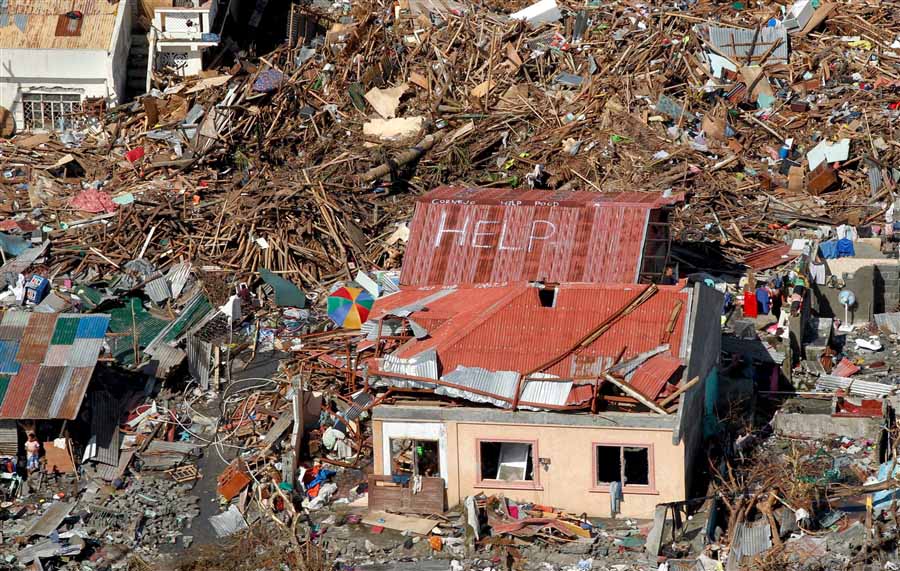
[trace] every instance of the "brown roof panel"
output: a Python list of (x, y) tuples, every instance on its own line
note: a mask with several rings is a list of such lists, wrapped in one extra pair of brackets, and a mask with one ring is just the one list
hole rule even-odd
[(82, 401), (93, 372), (93, 366), (89, 367), (77, 367), (71, 368), (72, 374), (67, 394), (60, 407), (56, 418), (73, 419), (77, 416)]
[(51, 418), (50, 413), (50, 406), (52, 403), (52, 398), (65, 370), (65, 367), (59, 366), (41, 366), (33, 389), (23, 413), (23, 417), (31, 419), (44, 419)]

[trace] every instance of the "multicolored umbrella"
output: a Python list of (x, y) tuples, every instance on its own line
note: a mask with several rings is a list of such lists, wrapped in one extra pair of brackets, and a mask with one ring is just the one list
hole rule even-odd
[(369, 292), (359, 287), (345, 286), (335, 290), (327, 299), (327, 312), (329, 317), (338, 325), (347, 329), (360, 329), (362, 325), (367, 319), (375, 300)]

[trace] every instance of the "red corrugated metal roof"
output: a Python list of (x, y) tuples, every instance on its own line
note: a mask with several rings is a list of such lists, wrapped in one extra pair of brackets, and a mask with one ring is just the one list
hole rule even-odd
[[(425, 316), (440, 317), (441, 323), (430, 330), (427, 338), (408, 342), (394, 353), (397, 357), (408, 358), (432, 348), (436, 348), (442, 371), (446, 373), (461, 365), (484, 368), (492, 371), (509, 370), (527, 372), (570, 348), (607, 317), (631, 301), (646, 286), (579, 284), (560, 284), (555, 307), (541, 307), (537, 289), (522, 282), (495, 288), (461, 287), (449, 295), (427, 304), (427, 309), (413, 313), (411, 318), (423, 325)], [(679, 286), (660, 287), (658, 293), (629, 315), (620, 320), (589, 347), (565, 359), (547, 371), (562, 377), (585, 374), (592, 363), (613, 360), (624, 347), (626, 360), (660, 345), (675, 304), (681, 301), (687, 305), (679, 313), (673, 332), (668, 341), (671, 357), (680, 357), (689, 294)], [(434, 294), (434, 289), (405, 290), (377, 301), (373, 313), (376, 317)]]
[(643, 394), (654, 400), (658, 398), (666, 384), (683, 364), (682, 360), (665, 354), (661, 354), (653, 357), (639, 367), (630, 379), (630, 384)]
[(797, 258), (800, 254), (791, 254), (791, 249), (789, 244), (782, 244), (763, 248), (749, 254), (744, 257), (744, 263), (752, 269), (759, 271), (776, 267), (791, 261)]
[(574, 384), (572, 387), (566, 402), (566, 406), (577, 406), (589, 402), (593, 396), (593, 385), (589, 384)]
[(38, 376), (40, 369), (40, 365), (34, 364), (22, 364), (18, 373), (12, 378), (8, 389), (3, 400), (2, 407), (0, 407), (0, 418), (21, 418), (27, 403), (30, 397)]
[(419, 198), (411, 226), (411, 236), (404, 258), (400, 283), (414, 286), (495, 283), (535, 280), (558, 282), (617, 283), (635, 282), (638, 275), (645, 233), (650, 211), (680, 200), (680, 196), (664, 198), (661, 194), (636, 192), (618, 193), (527, 191), (500, 189), (472, 189), (441, 187)]

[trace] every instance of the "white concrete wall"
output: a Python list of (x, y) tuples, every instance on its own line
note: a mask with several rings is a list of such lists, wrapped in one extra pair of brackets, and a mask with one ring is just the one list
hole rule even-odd
[(107, 78), (107, 66), (108, 59), (106, 50), (15, 49), (2, 49), (0, 53), (0, 105), (10, 110), (15, 117), (17, 129), (21, 129), (24, 122), (19, 94), (31, 91), (42, 91), (64, 93), (78, 93), (84, 99), (90, 97), (111, 97), (115, 95), (115, 87), (110, 84)]
[(131, 32), (133, 11), (130, 5), (135, 0), (127, 0), (120, 3), (117, 15), (116, 25), (109, 49), (110, 57), (107, 58), (107, 79), (115, 95), (112, 105), (124, 102), (127, 86), (128, 62), (131, 46)]
[(157, 53), (155, 55), (156, 65), (157, 69), (163, 66), (168, 60), (168, 54), (176, 54), (178, 53), (187, 54), (186, 66), (178, 68), (179, 72), (184, 76), (190, 76), (199, 74), (202, 69), (202, 52), (199, 50), (192, 50), (188, 47), (184, 46), (167, 46), (160, 42), (156, 46)]

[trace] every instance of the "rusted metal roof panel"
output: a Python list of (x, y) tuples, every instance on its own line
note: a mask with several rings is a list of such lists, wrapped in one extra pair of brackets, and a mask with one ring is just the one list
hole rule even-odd
[[(383, 370), (416, 375), (408, 366), (436, 353), (439, 370), (430, 372), (427, 377), (434, 378), (439, 373), (444, 379), (480, 392), (510, 398), (507, 385), (494, 386), (503, 380), (494, 373), (525, 374), (571, 349), (605, 320), (637, 297), (646, 286), (560, 283), (552, 307), (544, 307), (536, 289), (525, 282), (494, 287), (470, 286), (457, 288), (447, 295), (435, 297), (436, 288), (409, 289), (377, 301), (372, 314), (382, 316), (400, 307), (417, 307), (410, 317), (428, 328), (428, 337), (409, 341), (380, 361)], [(686, 355), (681, 354), (691, 299), (690, 291), (677, 285), (660, 287), (658, 292), (635, 310), (615, 322), (608, 331), (586, 347), (565, 357), (544, 372), (562, 379), (597, 373), (612, 362), (623, 350), (623, 363), (642, 355), (650, 355), (630, 377), (642, 391), (657, 397), (666, 383), (681, 366)], [(592, 386), (549, 381), (526, 383), (520, 401), (553, 406), (582, 404), (592, 398)], [(482, 395), (473, 399), (504, 407), (507, 402)], [(669, 334), (669, 321), (677, 304), (683, 305)], [(426, 386), (402, 380), (415, 388), (435, 388)], [(469, 391), (452, 395), (470, 398)]]
[(638, 367), (629, 381), (632, 386), (644, 395), (652, 399), (657, 399), (668, 381), (683, 365), (682, 360), (665, 354), (661, 354), (651, 358), (642, 365)]
[(22, 364), (19, 373), (12, 378), (1, 407), (0, 408), (0, 418), (25, 418), (22, 414), (36, 382), (40, 367), (39, 365), (31, 364)]
[(74, 371), (73, 367), (67, 367), (63, 374), (50, 401), (49, 409), (51, 418), (59, 418), (59, 412), (67, 398), (69, 393), (69, 389), (72, 384), (72, 379)]
[[(542, 307), (536, 289), (523, 284), (506, 288), (512, 293), (475, 316), (466, 314), (448, 320), (430, 333), (430, 337), (422, 341), (410, 342), (394, 354), (399, 357), (407, 358), (427, 348), (436, 347), (442, 371), (451, 371), (460, 366), (475, 366), (494, 371), (511, 369), (520, 372), (526, 372), (569, 349), (604, 320), (636, 297), (644, 286), (605, 286), (586, 284), (562, 284), (558, 290), (555, 307)], [(675, 286), (660, 288), (658, 293), (630, 314), (616, 322), (607, 332), (586, 348), (565, 358), (545, 372), (564, 378), (571, 377), (585, 360), (616, 357), (624, 346), (626, 360), (658, 346), (667, 327), (673, 304), (678, 300), (688, 301), (688, 294)], [(689, 312), (683, 310), (678, 315), (669, 343), (672, 348), (668, 354), (677, 358), (684, 333), (684, 319)], [(451, 297), (458, 297), (455, 303), (461, 303), (465, 297), (475, 306), (484, 289), (462, 289)]]
[(31, 419), (45, 419), (50, 418), (50, 406), (52, 403), (52, 398), (61, 380), (66, 367), (58, 366), (41, 366), (39, 372), (37, 379), (22, 415), (23, 417)]
[[(74, 418), (78, 411), (101, 349), (109, 319), (107, 315), (49, 314), (16, 312), (3, 316), (7, 333), (17, 331), (18, 339), (0, 340), (0, 373), (11, 373), (0, 406), (0, 419), (31, 419)], [(76, 337), (82, 328), (84, 338)], [(82, 320), (88, 325), (82, 326)]]
[(800, 253), (791, 254), (791, 247), (787, 244), (780, 244), (759, 249), (749, 254), (744, 257), (744, 263), (753, 270), (760, 271), (776, 267), (792, 261), (798, 257)]
[(20, 340), (32, 314), (24, 311), (6, 311), (0, 324), (0, 340)]
[(650, 210), (661, 208), (675, 200), (656, 193), (601, 193), (583, 192), (513, 191), (501, 189), (464, 189), (447, 187), (436, 189), (418, 200), (411, 227), (412, 238), (408, 244), (401, 275), (401, 284), (414, 286), (495, 283), (536, 280), (555, 282), (630, 283), (637, 280)]
[(71, 379), (68, 385), (68, 392), (60, 407), (58, 413), (54, 414), (54, 418), (74, 419), (77, 415), (93, 372), (93, 366), (89, 367), (77, 367), (71, 368), (72, 372)]

